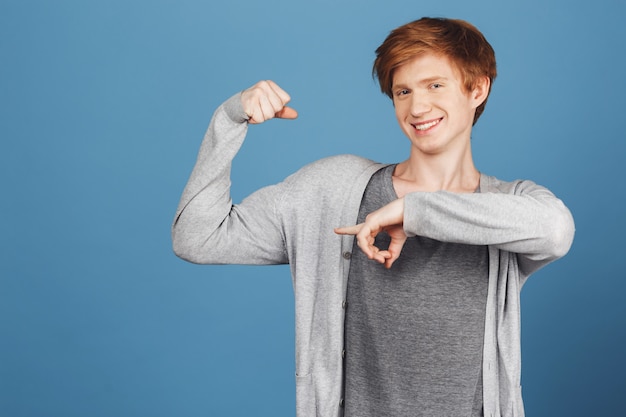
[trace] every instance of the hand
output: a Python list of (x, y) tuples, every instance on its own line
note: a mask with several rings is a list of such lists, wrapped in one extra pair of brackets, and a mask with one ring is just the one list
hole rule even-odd
[(261, 81), (248, 89), (242, 92), (241, 98), (244, 111), (249, 117), (248, 123), (258, 124), (273, 118), (294, 119), (298, 116), (297, 111), (285, 105), (291, 100), (289, 95), (273, 81), (268, 80), (266, 81)]
[[(335, 233), (343, 235), (355, 235), (357, 240), (357, 244), (367, 257), (380, 263), (389, 269), (399, 256), (407, 238), (403, 228), (404, 206), (404, 199), (400, 198), (389, 204), (369, 214), (366, 218), (365, 222), (354, 226), (342, 227), (334, 229)], [(382, 250), (374, 245), (376, 236), (383, 231), (390, 235), (391, 240), (388, 248)]]

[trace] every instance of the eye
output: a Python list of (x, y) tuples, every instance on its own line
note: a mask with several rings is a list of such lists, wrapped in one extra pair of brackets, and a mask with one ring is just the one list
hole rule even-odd
[(396, 96), (403, 96), (409, 94), (409, 90), (407, 89), (400, 89), (396, 91)]
[(444, 84), (438, 83), (434, 83), (430, 85), (430, 88), (433, 89), (438, 89), (444, 86), (442, 85)]

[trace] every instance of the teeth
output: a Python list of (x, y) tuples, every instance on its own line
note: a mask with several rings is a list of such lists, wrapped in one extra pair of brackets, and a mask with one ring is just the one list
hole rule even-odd
[(424, 124), (418, 125), (414, 125), (417, 130), (423, 131), (428, 129), (434, 126), (439, 123), (439, 120), (437, 120)]

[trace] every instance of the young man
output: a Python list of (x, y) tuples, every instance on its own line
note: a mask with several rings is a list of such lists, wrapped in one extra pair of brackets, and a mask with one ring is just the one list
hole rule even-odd
[(290, 96), (272, 81), (263, 81), (226, 101), (215, 113), (200, 150), (198, 160), (182, 196), (173, 227), (173, 247), (178, 256), (195, 263), (290, 264), (295, 294), (296, 324), (296, 388), (298, 416), (524, 416), (520, 385), (520, 289), (531, 273), (568, 252), (575, 230), (568, 208), (548, 190), (529, 181), (505, 182), (479, 172), (473, 164), (470, 141), (472, 127), (482, 112), (497, 71), (492, 48), (478, 30), (464, 21), (424, 18), (395, 29), (378, 49), (374, 68), (383, 92), (392, 99), (398, 122), (412, 145), (407, 161), (385, 166), (356, 156), (344, 155), (320, 160), (299, 170), (281, 183), (257, 191), (236, 206), (232, 204), (229, 193), (231, 163), (250, 126), (274, 118), (296, 119), (297, 111), (287, 106)]

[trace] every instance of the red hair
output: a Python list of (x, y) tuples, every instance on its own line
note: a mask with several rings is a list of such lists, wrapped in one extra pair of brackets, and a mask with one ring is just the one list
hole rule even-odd
[[(376, 51), (376, 57), (373, 67), (373, 75), (378, 78), (381, 91), (392, 99), (392, 87), (394, 72), (397, 68), (418, 56), (428, 53), (447, 57), (460, 73), (462, 81), (467, 92), (471, 92), (475, 87), (479, 78), (486, 76), (490, 81), (488, 94), (497, 74), (494, 50), (479, 30), (466, 21), (453, 19), (425, 17), (394, 29)], [(473, 123), (474, 125), (484, 110), (489, 93), (486, 99), (476, 110)]]

